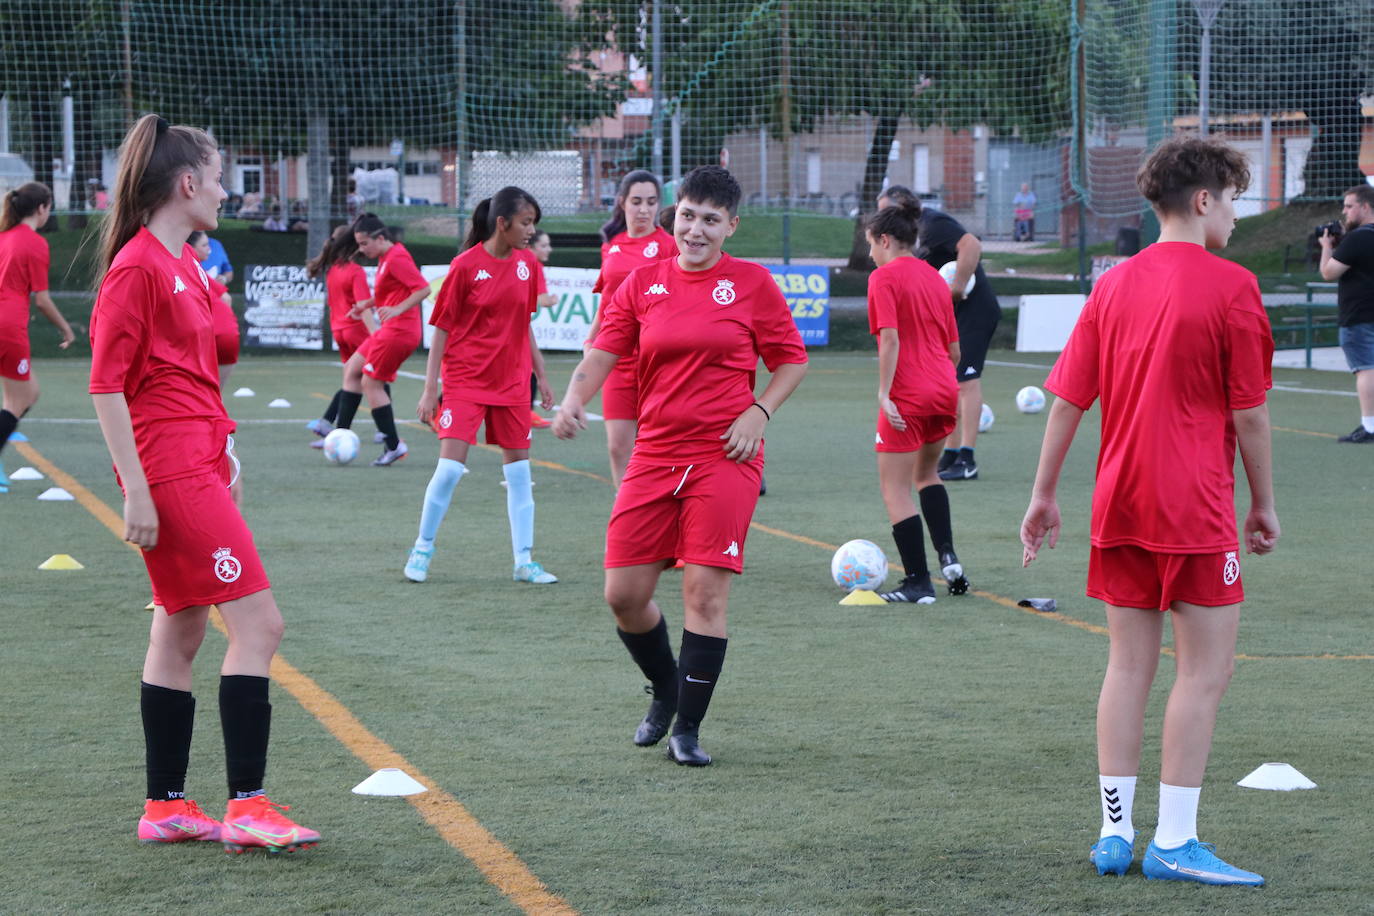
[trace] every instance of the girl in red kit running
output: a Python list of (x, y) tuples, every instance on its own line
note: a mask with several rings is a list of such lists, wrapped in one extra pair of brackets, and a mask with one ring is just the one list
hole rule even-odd
[[(378, 259), (374, 295), (380, 327), (362, 343), (345, 365), (343, 390), (337, 421), (338, 428), (349, 428), (365, 393), (378, 431), (384, 439), (384, 452), (372, 464), (383, 468), (407, 456), (408, 448), (398, 436), (388, 386), (396, 378), (399, 367), (420, 345), (423, 327), (420, 306), (431, 290), (405, 246), (392, 240), (383, 221), (372, 213), (359, 215), (352, 228), (359, 250), (366, 257)], [(367, 303), (354, 302), (351, 317), (360, 318)]]
[(480, 426), (485, 426), (487, 443), (501, 447), (513, 554), (513, 580), (537, 584), (551, 584), (558, 580), (532, 558), (534, 511), (529, 456), (531, 432), (527, 402), (530, 373), (535, 374), (545, 410), (553, 406), (543, 360), (529, 323), (542, 285), (542, 267), (528, 247), (542, 212), (533, 197), (518, 187), (505, 187), (475, 208), (464, 251), (452, 261), (430, 321), (435, 330), (426, 368), (425, 388), (416, 409), (419, 419), (437, 428), (441, 453), (423, 502), (418, 536), (403, 571), (408, 579), (419, 582), (426, 580), (436, 536), (458, 482), (466, 472), (465, 460)]
[[(344, 225), (335, 229), (317, 257), (307, 263), (307, 272), (313, 278), (326, 277), (326, 300), (330, 315), (331, 334), (338, 345), (342, 363), (346, 366), (353, 355), (377, 328), (371, 306), (373, 301), (364, 270), (355, 260), (359, 249), (351, 226)], [(311, 448), (323, 448), (324, 437), (332, 430), (345, 390), (342, 386), (335, 393), (323, 416), (309, 422), (306, 427), (317, 436)]]
[[(714, 166), (695, 169), (681, 183), (675, 227), (678, 256), (634, 270), (602, 309), (603, 325), (575, 371), (553, 429), (563, 439), (585, 428), (585, 405), (621, 359), (636, 358), (640, 385), (638, 437), (607, 528), (605, 595), (615, 617), (620, 638), (652, 685), (653, 700), (633, 739), (640, 747), (656, 744), (674, 723), (667, 756), (680, 765), (703, 766), (712, 762), (698, 742), (699, 729), (721, 671), (726, 648), (726, 612), (732, 577), (742, 571), (745, 539), (759, 493), (765, 426), (806, 374), (807, 355), (784, 298), (766, 267), (730, 258), (720, 247), (738, 226), (739, 185), (726, 169)], [(677, 557), (683, 560), (684, 629), (679, 659), (674, 660), (665, 621), (653, 597), (659, 576)], [(755, 371), (761, 357), (772, 375), (763, 393), (754, 397)]]
[[(50, 190), (42, 183), (32, 182), (6, 192), (0, 212), (0, 386), (3, 390), (3, 403), (0, 407), (0, 451), (21, 419), (37, 400), (40, 388), (31, 371), (28, 331), (31, 293), (39, 309), (62, 333), (60, 348), (66, 349), (75, 338), (72, 330), (53, 302), (48, 292), (49, 251), (47, 243), (37, 232), (49, 219), (52, 197)], [(8, 491), (9, 481), (0, 465), (0, 494)]]
[[(625, 175), (620, 182), (611, 218), (602, 228), (602, 267), (592, 291), (600, 293), (602, 303), (607, 302), (627, 276), (636, 268), (678, 255), (677, 246), (671, 234), (657, 225), (661, 187), (657, 176), (645, 170), (634, 170)], [(623, 478), (636, 438), (638, 414), (638, 386), (635, 362), (632, 358), (619, 361), (601, 391), (607, 441), (613, 484), (618, 487)], [(588, 342), (594, 340), (600, 328), (602, 316), (599, 311), (588, 333)]]
[[(157, 600), (142, 674), (141, 705), (147, 759), (147, 803), (137, 831), (141, 842), (217, 841), (233, 852), (260, 846), (274, 853), (313, 846), (321, 835), (289, 820), (263, 791), (271, 710), (268, 694), (269, 666), (284, 625), (250, 533), (228, 493), (233, 470), (232, 423), (222, 405), (216, 362), (213, 310), (206, 278), (186, 240), (191, 231), (215, 229), (219, 204), (225, 199), (216, 144), (204, 133), (147, 114), (132, 127), (121, 148), (113, 206), (103, 225), (99, 259), (103, 275), (91, 316), (92, 367), (90, 388), (95, 410), (124, 494), (125, 539), (141, 548)], [(184, 793), (195, 705), (191, 692), (192, 663), (203, 640), (212, 605), (218, 605), (229, 635), (218, 691), (230, 796), (223, 823), (209, 817)]]

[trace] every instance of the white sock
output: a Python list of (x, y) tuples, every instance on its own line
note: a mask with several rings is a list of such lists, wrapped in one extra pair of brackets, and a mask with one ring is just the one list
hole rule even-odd
[(507, 483), (507, 505), (511, 534), (514, 565), (520, 566), (531, 562), (534, 524), (534, 507), (529, 459), (503, 464), (503, 474)]
[(1197, 837), (1196, 819), (1201, 787), (1183, 787), (1170, 785), (1160, 782), (1159, 815), (1158, 824), (1154, 839), (1155, 845), (1162, 849), (1174, 849)]
[(1374, 433), (1374, 416), (1362, 416), (1362, 425), (1366, 432)]
[(1132, 821), (1132, 813), (1137, 777), (1116, 777), (1099, 775), (1099, 796), (1102, 812), (1102, 822), (1100, 838), (1114, 835), (1123, 838), (1129, 843), (1133, 842), (1135, 833)]
[(440, 458), (425, 493), (416, 547), (422, 549), (431, 549), (441, 523), (449, 507), (454, 489), (467, 470), (463, 463), (450, 459)]

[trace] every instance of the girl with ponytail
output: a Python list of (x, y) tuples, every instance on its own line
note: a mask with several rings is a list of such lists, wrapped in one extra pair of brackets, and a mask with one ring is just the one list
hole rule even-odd
[[(377, 328), (371, 306), (373, 299), (363, 269), (355, 260), (359, 250), (351, 225), (343, 225), (335, 229), (316, 257), (307, 263), (307, 270), (312, 279), (324, 274), (326, 281), (326, 301), (329, 309), (331, 333), (338, 346), (342, 363), (346, 366), (356, 351)], [(310, 447), (322, 449), (325, 436), (332, 430), (345, 392), (342, 386), (335, 393), (323, 416), (309, 422), (306, 426), (317, 437)]]
[[(49, 250), (47, 243), (37, 232), (49, 219), (52, 197), (48, 187), (35, 181), (5, 193), (0, 212), (0, 387), (3, 391), (3, 403), (0, 407), (0, 452), (22, 418), (38, 399), (39, 385), (32, 372), (28, 332), (30, 297), (47, 319), (59, 329), (62, 337), (59, 347), (65, 350), (75, 338), (72, 329), (56, 307), (48, 291)], [(0, 464), (0, 494), (8, 491), (9, 481)]]
[(528, 397), (531, 372), (536, 378), (543, 408), (554, 405), (542, 358), (530, 324), (543, 284), (543, 267), (529, 248), (542, 212), (532, 196), (518, 187), (505, 187), (476, 207), (466, 250), (452, 261), (430, 321), (434, 328), (423, 393), (417, 407), (418, 418), (437, 429), (441, 453), (423, 500), (418, 535), (403, 571), (407, 578), (418, 583), (427, 579), (435, 539), (457, 484), (466, 471), (465, 460), (481, 426), (486, 426), (485, 442), (501, 447), (513, 557), (513, 580), (536, 584), (552, 584), (558, 579), (532, 558), (534, 507), (529, 455), (532, 437)]
[[(269, 665), (282, 636), (283, 623), (251, 534), (228, 491), (239, 468), (219, 386), (209, 285), (187, 239), (194, 230), (212, 231), (223, 199), (220, 156), (213, 141), (201, 130), (173, 125), (150, 113), (134, 124), (121, 146), (113, 205), (104, 223), (99, 259), (102, 270), (90, 327), (93, 354), (90, 387), (96, 413), (124, 495), (124, 538), (141, 549), (153, 589), (155, 605), (140, 694), (147, 767), (147, 801), (136, 832), (144, 843), (212, 841), (235, 853), (256, 846), (275, 852), (313, 846), (321, 835), (289, 820), (263, 791), (271, 710), (268, 694)], [(196, 701), (191, 694), (192, 662), (203, 640), (212, 605), (218, 605), (228, 633), (228, 648), (220, 669), (219, 706), (226, 753), (229, 799), (223, 822), (206, 815), (184, 791)]]

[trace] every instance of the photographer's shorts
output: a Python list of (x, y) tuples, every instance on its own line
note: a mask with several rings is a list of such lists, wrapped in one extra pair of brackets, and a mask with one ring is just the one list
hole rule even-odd
[(1339, 343), (1345, 355), (1351, 372), (1374, 370), (1374, 323), (1367, 322), (1339, 327)]

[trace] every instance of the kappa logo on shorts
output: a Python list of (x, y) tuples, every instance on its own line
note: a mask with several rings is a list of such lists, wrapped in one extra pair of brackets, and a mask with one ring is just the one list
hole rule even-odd
[(646, 245), (643, 251), (644, 258), (651, 259), (657, 258), (659, 251), (659, 244), (656, 240)]
[(659, 283), (655, 283), (650, 286), (644, 294), (645, 296), (658, 295), (667, 295), (668, 291), (665, 285)]
[(875, 444), (879, 445), (884, 444), (880, 433), (875, 433)]
[(445, 408), (442, 412), (439, 419), (439, 424), (441, 428), (446, 429), (450, 428), (453, 421), (452, 412), (450, 408)]
[(739, 549), (737, 541), (732, 540), (727, 548), (721, 552), (723, 555), (727, 555), (733, 557), (739, 557)]
[(977, 371), (975, 367), (970, 366), (966, 368), (964, 373), (966, 376), (971, 375), (976, 375)]
[(492, 279), (492, 276), (484, 269), (479, 269), (473, 279), (473, 282)]
[(174, 295), (185, 291), (187, 288), (181, 277), (178, 274), (175, 278), (175, 282), (173, 292)]
[(1225, 560), (1222, 573), (1222, 577), (1224, 585), (1229, 586), (1233, 585), (1240, 577), (1240, 566), (1236, 550), (1225, 553)]
[(17, 374), (23, 375), (27, 373), (29, 369), (29, 360), (25, 358), (20, 360), (17, 366)]
[(733, 303), (736, 298), (736, 294), (733, 288), (733, 282), (727, 279), (720, 279), (716, 288), (712, 293), (712, 297), (714, 301), (721, 305), (728, 305)]
[(375, 371), (374, 367), (372, 363), (369, 362), (363, 365), (363, 370), (370, 373)]
[(527, 263), (522, 260), (517, 263), (516, 274), (519, 280), (524, 281), (528, 280), (530, 276), (530, 271)]
[(232, 555), (232, 548), (222, 547), (213, 552), (214, 566), (214, 571), (217, 578), (226, 583), (232, 583), (240, 577), (242, 570), (241, 562)]

